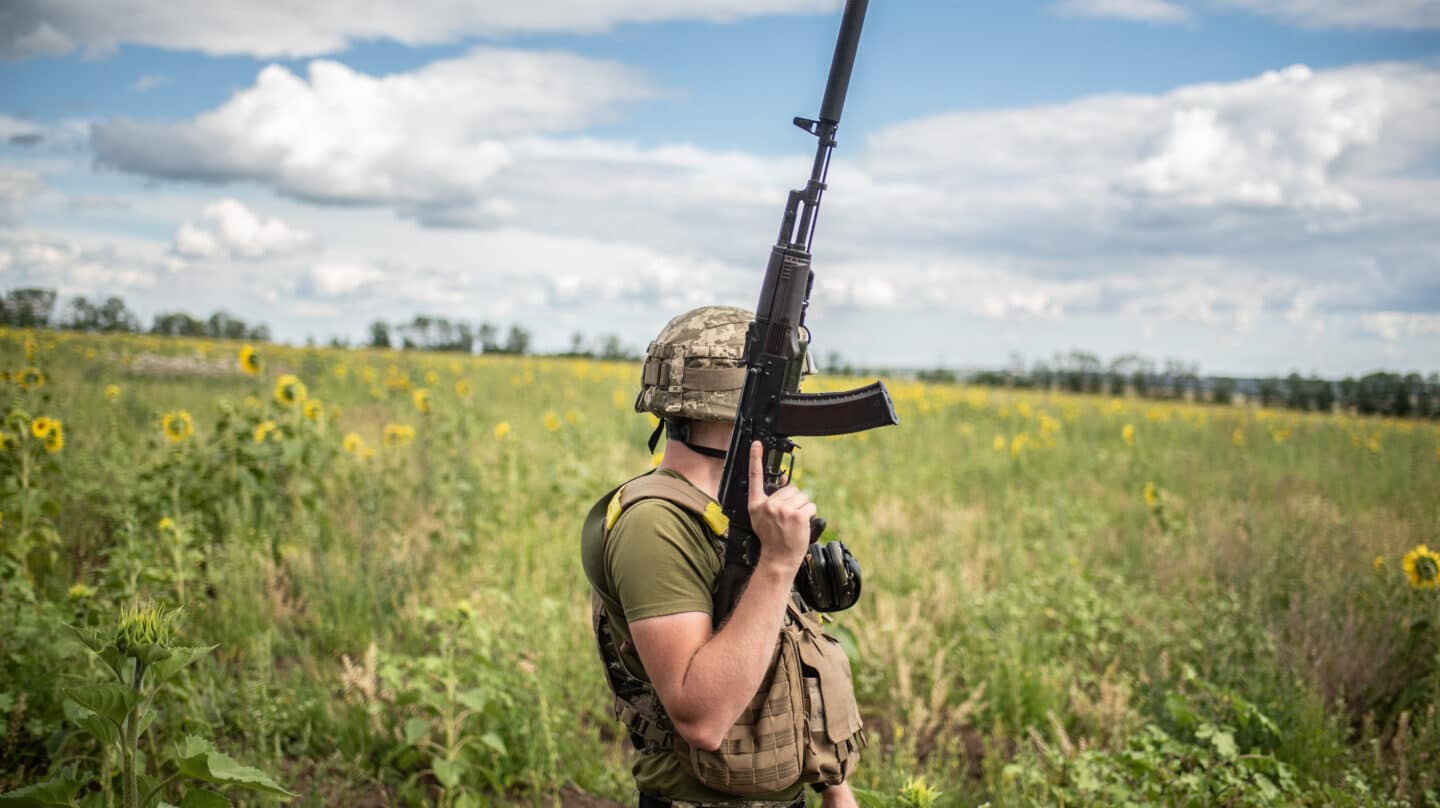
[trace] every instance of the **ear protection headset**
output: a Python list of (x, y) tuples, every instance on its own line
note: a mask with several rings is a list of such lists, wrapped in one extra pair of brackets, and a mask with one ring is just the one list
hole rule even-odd
[(841, 541), (831, 541), (823, 544), (812, 543), (797, 575), (797, 589), (807, 605), (819, 612), (835, 612), (850, 608), (859, 600), (862, 586), (861, 572), (857, 561)]

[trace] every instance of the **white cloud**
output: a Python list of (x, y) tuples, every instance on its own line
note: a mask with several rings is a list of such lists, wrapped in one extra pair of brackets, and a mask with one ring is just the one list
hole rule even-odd
[(1362, 330), (1375, 334), (1390, 342), (1408, 337), (1431, 336), (1440, 336), (1440, 313), (1423, 313), (1382, 311), (1363, 314), (1360, 319)]
[(309, 270), (308, 277), (311, 287), (317, 295), (326, 298), (338, 298), (351, 296), (374, 287), (378, 283), (387, 279), (391, 275), (382, 268), (362, 262), (346, 261), (327, 261), (315, 265)]
[[(877, 133), (867, 142), (862, 167), (882, 185), (908, 182), (938, 192), (909, 204), (887, 198), (884, 209), (906, 209), (906, 223), (953, 243), (1002, 242), (1022, 249), (1093, 250), (1098, 241), (1172, 249), (1226, 249), (1220, 234), (1239, 234), (1275, 244), (1308, 238), (1318, 231), (1437, 217), (1436, 206), (1418, 200), (1440, 197), (1440, 185), (1426, 169), (1440, 148), (1440, 71), (1419, 65), (1383, 64), (1324, 71), (1295, 67), (1238, 82), (1191, 85), (1160, 95), (1093, 96), (1054, 106), (947, 114), (900, 125)], [(894, 224), (860, 197), (844, 216), (889, 227)], [(846, 184), (838, 179), (829, 200), (844, 196)]]
[(10, 226), (19, 222), (30, 200), (44, 192), (46, 186), (41, 177), (34, 172), (15, 169), (0, 164), (0, 227)]
[(173, 252), (182, 257), (200, 259), (231, 258), (255, 259), (286, 255), (306, 249), (311, 243), (310, 235), (275, 217), (263, 218), (238, 200), (226, 198), (205, 205), (200, 222), (187, 221), (177, 231), (172, 247)]
[(1191, 12), (1182, 5), (1166, 0), (1061, 0), (1051, 7), (1055, 12), (1064, 15), (1116, 19), (1161, 24), (1185, 23), (1191, 20)]
[(1342, 28), (1424, 30), (1440, 29), (1440, 3), (1435, 0), (1369, 0), (1359, 3), (1348, 0), (1218, 0), (1222, 4), (1264, 15), (1309, 28)]
[(595, 32), (626, 23), (683, 20), (729, 21), (758, 15), (834, 11), (839, 0), (528, 0), (524, 2), (455, 2), (451, 0), (376, 0), (359, 4), (337, 0), (297, 3), (286, 0), (252, 0), (243, 3), (201, 4), (146, 0), (99, 4), (86, 0), (6, 0), (0, 11), (0, 55), (15, 58), (63, 53), (80, 46), (98, 54), (110, 51), (125, 42), (178, 50), (197, 50), (213, 55), (249, 55), (262, 58), (311, 56), (342, 51), (356, 40), (389, 39), (411, 46), (457, 41), (468, 37), (543, 32)]
[(138, 93), (143, 93), (160, 86), (171, 83), (172, 79), (168, 76), (157, 74), (146, 74), (137, 79), (131, 86), (132, 91)]
[(53, 288), (63, 296), (129, 294), (145, 293), (155, 288), (160, 278), (170, 272), (173, 266), (156, 251), (112, 244), (86, 244), (59, 237), (32, 233), (0, 233), (0, 266), (7, 285)]
[(529, 133), (576, 129), (607, 118), (620, 103), (647, 97), (653, 92), (645, 81), (624, 66), (557, 52), (533, 52), (479, 48), (458, 59), (437, 62), (411, 73), (375, 77), (359, 73), (335, 61), (312, 61), (304, 79), (275, 64), (262, 70), (255, 83), (215, 110), (181, 125), (116, 120), (94, 126), (92, 141), (101, 164), (159, 177), (218, 181), (248, 179), (272, 184), (283, 193), (313, 200), (450, 206), (474, 201), (477, 191), (514, 156), (503, 138)]

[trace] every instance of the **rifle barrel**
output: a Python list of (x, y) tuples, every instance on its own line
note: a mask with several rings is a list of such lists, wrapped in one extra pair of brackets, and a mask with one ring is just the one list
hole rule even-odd
[(847, 0), (819, 116), (820, 120), (835, 123), (840, 120), (869, 0)]

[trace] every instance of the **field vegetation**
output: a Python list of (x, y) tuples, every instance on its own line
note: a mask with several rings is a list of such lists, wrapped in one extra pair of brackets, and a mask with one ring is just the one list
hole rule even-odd
[[(0, 635), (0, 792), (44, 783), (0, 804), (121, 804), (132, 790), (153, 804), (450, 805), (633, 802), (624, 741), (611, 717), (588, 622), (589, 594), (578, 560), (579, 519), (598, 494), (656, 461), (643, 449), (652, 421), (631, 411), (639, 369), (630, 363), (369, 350), (307, 349), (214, 340), (10, 330), (0, 334)], [(866, 805), (1440, 805), (1440, 555), (1440, 428), (1425, 422), (894, 381), (902, 426), (859, 436), (802, 441), (798, 477), (866, 570), (863, 600), (831, 624), (851, 651), (871, 744), (855, 781)], [(839, 389), (854, 380), (819, 376), (806, 389)]]

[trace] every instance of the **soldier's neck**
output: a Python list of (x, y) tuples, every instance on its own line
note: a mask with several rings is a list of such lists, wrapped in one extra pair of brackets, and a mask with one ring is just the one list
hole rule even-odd
[(677, 440), (667, 440), (660, 468), (676, 472), (713, 499), (718, 499), (719, 488), (724, 467), (724, 460), (707, 457), (691, 450)]

